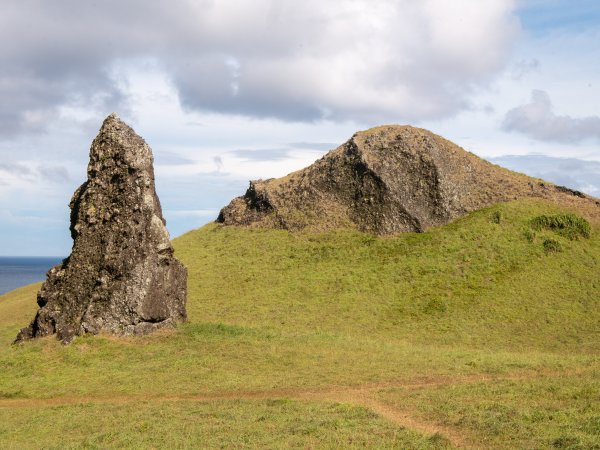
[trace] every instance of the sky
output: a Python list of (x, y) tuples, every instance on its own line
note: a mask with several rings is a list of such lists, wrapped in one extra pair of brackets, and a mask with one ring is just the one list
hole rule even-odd
[(68, 204), (75, 189), (85, 180), (90, 144), (105, 117), (114, 111), (143, 137), (154, 151), (157, 190), (172, 238), (215, 219), (220, 208), (245, 191), (251, 179), (278, 177), (306, 166), (350, 138), (354, 132), (382, 124), (397, 123), (424, 127), (497, 164), (600, 196), (600, 1), (591, 0), (306, 0), (302, 2), (287, 0), (121, 0), (87, 1), (2, 0), (0, 10), (0, 255), (67, 256), (72, 244), (68, 229)]

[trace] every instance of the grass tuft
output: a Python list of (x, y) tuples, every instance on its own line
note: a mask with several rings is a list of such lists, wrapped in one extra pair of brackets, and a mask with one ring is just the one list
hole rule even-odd
[(560, 242), (554, 239), (549, 238), (545, 238), (543, 242), (543, 247), (545, 252), (548, 253), (555, 253), (562, 252), (563, 248)]
[(523, 235), (528, 242), (532, 243), (534, 242), (536, 238), (536, 234), (533, 230), (529, 229), (525, 229), (523, 232)]
[(499, 210), (495, 210), (497, 211), (493, 211), (490, 217), (491, 222), (496, 224), (500, 224), (502, 221), (502, 212)]
[(584, 448), (580, 445), (580, 441), (577, 437), (569, 436), (560, 436), (552, 441), (552, 447), (557, 449), (582, 450)]

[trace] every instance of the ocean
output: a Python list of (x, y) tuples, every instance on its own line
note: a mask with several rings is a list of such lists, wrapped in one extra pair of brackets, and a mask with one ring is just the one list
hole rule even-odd
[(62, 261), (63, 257), (4, 257), (0, 256), (0, 295), (19, 287), (45, 280), (46, 272), (52, 267)]

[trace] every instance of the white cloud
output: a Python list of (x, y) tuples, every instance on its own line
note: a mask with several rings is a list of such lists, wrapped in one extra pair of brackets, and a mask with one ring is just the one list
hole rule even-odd
[(520, 80), (529, 73), (536, 72), (540, 70), (540, 61), (536, 58), (530, 58), (528, 59), (522, 59), (516, 62), (513, 66), (511, 72), (511, 78), (516, 81)]
[(508, 155), (499, 157), (490, 158), (491, 161), (504, 167), (524, 173), (535, 177), (544, 179), (560, 185), (579, 190), (590, 195), (597, 195), (600, 190), (600, 162), (574, 158), (552, 157), (541, 155)]
[(201, 217), (199, 218), (216, 217), (220, 211), (217, 209), (201, 209), (199, 210), (165, 210), (164, 213), (169, 215), (173, 217)]
[(470, 95), (493, 78), (507, 63), (518, 28), (514, 1), (427, 0), (419, 2), (408, 0), (340, 0), (335, 2), (279, 0), (196, 1), (178, 0), (153, 2), (108, 0), (94, 3), (69, 0), (53, 3), (41, 0), (13, 1), (4, 6), (0, 26), (0, 94), (4, 100), (0, 109), (0, 138), (43, 128), (59, 107), (76, 103), (103, 114), (114, 108), (121, 109), (132, 101), (116, 67), (126, 61), (141, 62), (149, 58), (157, 61), (175, 85), (181, 102), (187, 109), (298, 121), (353, 119), (373, 123), (385, 120), (404, 121), (448, 116), (468, 106)]
[(576, 143), (588, 139), (600, 140), (600, 117), (596, 115), (584, 117), (572, 117), (568, 115), (557, 115), (554, 111), (550, 97), (545, 91), (535, 90), (531, 92), (531, 102), (514, 108), (507, 112), (503, 122), (503, 128), (508, 131), (512, 131), (522, 133), (536, 139), (544, 141), (552, 141), (566, 143)]
[(0, 162), (0, 174), (4, 180), (6, 185), (10, 185), (10, 182), (17, 182), (25, 180), (30, 183), (36, 183), (40, 178), (55, 183), (62, 183), (70, 181), (69, 173), (66, 167), (59, 165), (37, 165), (32, 162), (27, 161), (23, 162)]

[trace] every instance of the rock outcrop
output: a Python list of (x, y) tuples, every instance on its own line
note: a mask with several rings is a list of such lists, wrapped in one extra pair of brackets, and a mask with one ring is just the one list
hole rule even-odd
[(407, 126), (382, 126), (355, 134), (350, 140), (306, 168), (279, 179), (252, 181), (245, 195), (235, 199), (220, 212), (217, 222), (227, 225), (239, 225), (297, 230), (305, 228), (316, 230), (349, 227), (380, 235), (409, 231), (422, 232), (433, 226), (445, 224), (472, 211), (500, 202), (526, 197), (539, 197), (551, 199), (567, 206), (585, 206), (597, 216), (600, 212), (596, 200), (575, 191), (507, 170), (483, 160), (445, 139), (426, 130)]
[(76, 190), (70, 203), (71, 213), (71, 234), (74, 241), (71, 255), (59, 265), (51, 269), (38, 295), (37, 303), (40, 307), (32, 323), (18, 334), (17, 341), (54, 334), (63, 342), (68, 343), (77, 335), (103, 332), (120, 335), (145, 334), (164, 327), (169, 327), (186, 319), (186, 268), (175, 258), (155, 188), (152, 151), (145, 141), (115, 115), (111, 114), (104, 122), (98, 135), (92, 143), (86, 181)]

